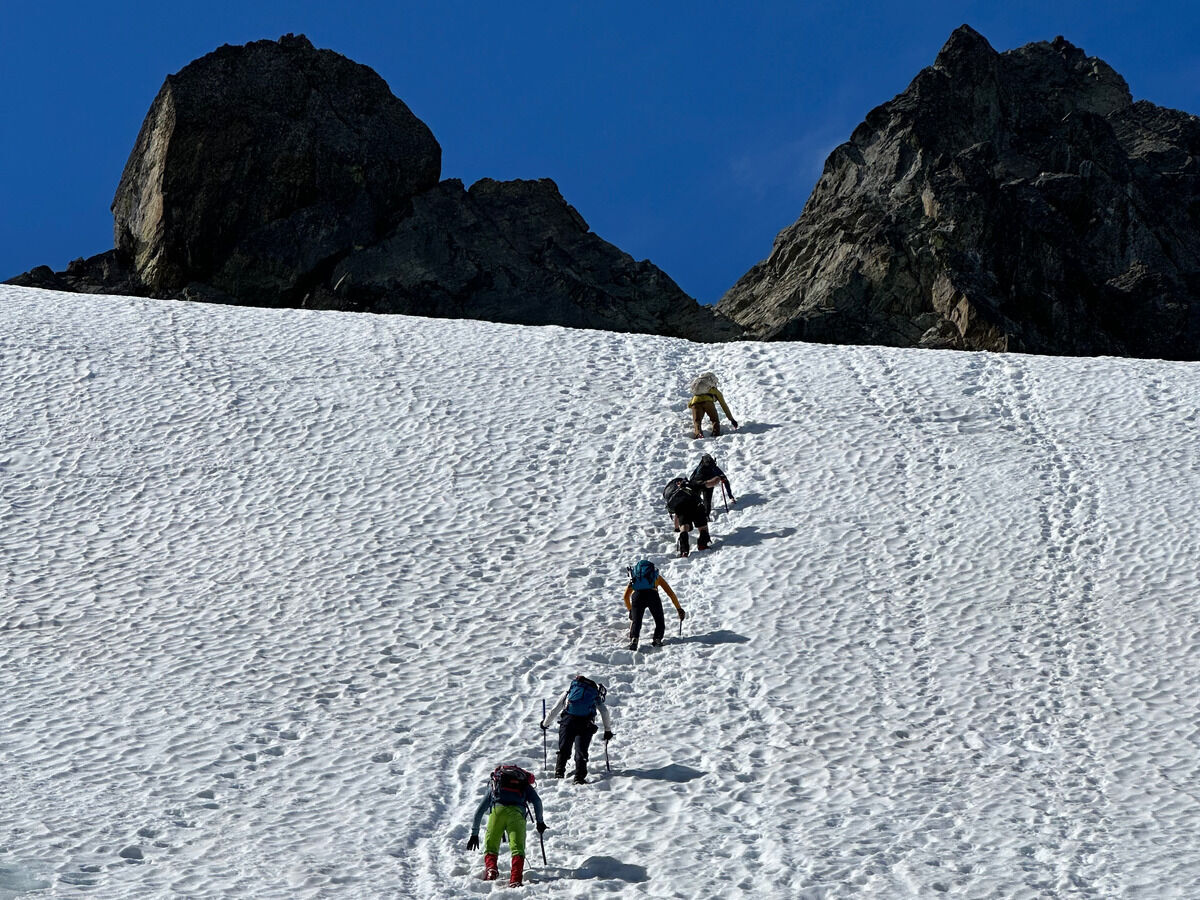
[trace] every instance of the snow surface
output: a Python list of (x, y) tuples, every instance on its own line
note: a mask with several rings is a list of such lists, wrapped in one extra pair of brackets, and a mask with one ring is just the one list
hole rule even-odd
[[(527, 893), (541, 897), (1200, 897), (1200, 720), (1196, 402), (1200, 370), (1192, 364), (754, 343), (707, 346), (658, 337), (414, 318), (210, 306), (1, 288), (0, 316), (0, 897), (469, 897), (506, 889), (479, 881), (480, 857), (464, 850), (473, 809), (495, 764), (521, 761), (542, 773), (541, 710), (578, 670), (607, 682), (615, 732), (607, 773), (601, 740), (593, 744), (594, 783), (581, 787), (542, 778), (547, 866), (531, 831)], [(658, 491), (713, 450), (740, 500), (714, 521), (715, 549), (678, 561)], [(623, 650), (625, 567), (644, 555), (659, 563), (690, 614), (680, 639), (668, 605), (670, 644), (644, 653)], [(714, 440), (690, 441), (682, 408), (687, 379), (713, 368), (743, 428)]]

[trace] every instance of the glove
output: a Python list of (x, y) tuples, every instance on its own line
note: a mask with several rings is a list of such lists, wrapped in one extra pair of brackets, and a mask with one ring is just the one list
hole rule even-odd
[(479, 845), (479, 838), (477, 834), (472, 834), (467, 843), (467, 850), (470, 851), (478, 849)]
[(606, 742), (612, 740), (614, 736), (613, 731), (606, 730), (604, 734), (604, 739)]
[(678, 609), (678, 617), (681, 622), (686, 618), (686, 612), (682, 609)]
[(543, 833), (547, 828), (545, 821), (539, 821), (536, 826), (536, 828), (539, 834)]
[(546, 731), (548, 728), (547, 724), (543, 721), (539, 723), (539, 728), (540, 726), (541, 730)]
[(731, 425), (735, 430), (739, 427), (737, 422), (736, 421), (731, 419)]

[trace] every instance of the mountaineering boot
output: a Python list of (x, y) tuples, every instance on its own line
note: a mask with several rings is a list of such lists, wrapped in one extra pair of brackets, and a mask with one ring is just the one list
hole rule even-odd
[(554, 777), (561, 780), (565, 775), (565, 768), (567, 757), (568, 756), (560, 754), (556, 756)]
[(679, 553), (680, 557), (687, 557), (690, 551), (688, 533), (682, 530), (679, 535), (678, 543)]
[(632, 651), (636, 651), (638, 647), (638, 643), (639, 641), (638, 637), (635, 636), (630, 639), (630, 641), (628, 645), (628, 649)]
[(586, 784), (587, 766), (587, 762), (581, 762), (577, 760), (576, 763), (576, 768), (574, 776), (574, 784)]
[(487, 853), (484, 858), (485, 868), (483, 879), (489, 881), (498, 879), (498, 854), (494, 853)]
[(697, 549), (702, 551), (708, 548), (712, 542), (709, 533), (706, 531), (702, 531), (699, 535), (697, 543)]
[(523, 871), (525, 859), (524, 856), (514, 855), (511, 861), (511, 870), (509, 883), (509, 887), (523, 886)]

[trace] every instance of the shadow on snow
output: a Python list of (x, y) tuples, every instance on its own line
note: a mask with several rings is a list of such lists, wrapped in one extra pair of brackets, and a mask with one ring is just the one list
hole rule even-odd
[(675, 783), (684, 783), (702, 777), (706, 773), (681, 764), (668, 764), (668, 765), (652, 769), (625, 769), (613, 774), (650, 780), (657, 780)]
[(632, 883), (641, 883), (649, 880), (649, 876), (645, 867), (621, 862), (615, 858), (603, 856), (588, 857), (580, 866), (573, 868), (554, 866), (541, 866), (532, 871), (527, 881), (531, 882), (542, 882), (569, 879), (586, 880), (590, 879), (607, 880), (616, 880)]
[(708, 645), (743, 643), (750, 642), (749, 638), (728, 630), (718, 630), (707, 634), (691, 635), (684, 637), (677, 637), (669, 639), (669, 643), (696, 643)]
[[(737, 496), (736, 503), (730, 507), (730, 511), (739, 510), (746, 508), (764, 505), (767, 503), (767, 499), (762, 495), (756, 492), (748, 492)], [(724, 505), (719, 491), (714, 494), (713, 503), (713, 511), (716, 513), (725, 513)]]
[(732, 432), (736, 434), (760, 434), (782, 427), (781, 423), (746, 423), (740, 424), (739, 428)]
[(721, 543), (737, 546), (753, 546), (761, 543), (766, 540), (786, 538), (792, 536), (797, 532), (797, 528), (789, 527), (773, 532), (763, 532), (754, 526), (743, 526), (730, 533), (719, 537)]

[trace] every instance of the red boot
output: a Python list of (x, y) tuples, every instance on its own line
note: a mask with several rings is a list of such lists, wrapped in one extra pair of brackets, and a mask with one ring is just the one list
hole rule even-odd
[(511, 861), (511, 870), (509, 887), (523, 886), (523, 869), (525, 860), (524, 856), (514, 855)]
[(485, 870), (483, 880), (489, 881), (498, 879), (498, 854), (492, 853), (488, 853), (484, 855)]

